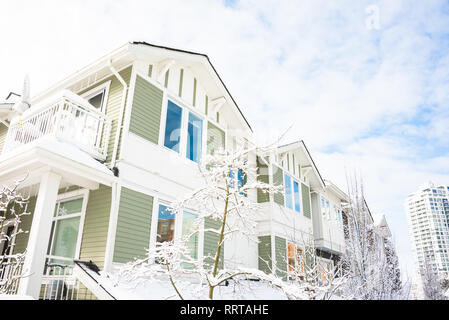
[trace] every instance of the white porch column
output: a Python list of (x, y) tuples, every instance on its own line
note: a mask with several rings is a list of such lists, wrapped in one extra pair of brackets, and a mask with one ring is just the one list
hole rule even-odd
[(51, 231), (51, 221), (55, 208), (61, 177), (53, 172), (47, 172), (42, 176), (36, 201), (28, 243), (23, 269), (25, 277), (20, 280), (18, 294), (25, 295), (38, 299), (41, 285), (44, 268), (45, 258)]

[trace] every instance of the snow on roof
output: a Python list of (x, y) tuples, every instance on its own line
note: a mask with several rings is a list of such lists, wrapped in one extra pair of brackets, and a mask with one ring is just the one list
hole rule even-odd
[(85, 152), (80, 149), (74, 145), (67, 142), (64, 142), (57, 139), (54, 137), (51, 136), (40, 139), (38, 146), (41, 148), (57, 154), (71, 160), (90, 167), (94, 169), (98, 170), (106, 174), (113, 175), (111, 171), (103, 164), (93, 158)]
[(62, 141), (51, 135), (48, 135), (32, 142), (10, 151), (0, 156), (0, 161), (13, 157), (23, 152), (27, 149), (35, 148), (39, 148), (45, 150), (81, 164), (97, 170), (105, 174), (113, 176), (112, 171), (108, 169), (105, 165), (96, 160), (85, 152), (81, 150), (75, 145), (71, 144), (72, 143)]

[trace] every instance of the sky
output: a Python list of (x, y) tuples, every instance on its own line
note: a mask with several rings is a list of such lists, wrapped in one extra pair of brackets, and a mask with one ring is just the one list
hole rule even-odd
[(449, 5), (446, 1), (430, 0), (347, 1), (343, 0), (264, 1), (214, 1), (210, 0), (170, 1), (115, 1), (107, 0), (85, 1), (0, 1), (0, 100), (11, 91), (20, 92), (25, 73), (30, 76), (32, 96), (91, 62), (129, 41), (143, 41), (207, 54), (261, 141), (276, 136), (292, 125), (286, 136), (286, 142), (304, 139), (322, 175), (346, 190), (346, 173), (357, 172), (363, 180), (367, 202), (372, 212), (385, 214), (393, 234), (404, 275), (412, 276), (413, 264), (404, 206), (406, 196), (428, 181), (449, 185)]

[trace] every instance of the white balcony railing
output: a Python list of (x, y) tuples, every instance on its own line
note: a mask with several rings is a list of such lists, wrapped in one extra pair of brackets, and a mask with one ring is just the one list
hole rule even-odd
[(73, 275), (73, 266), (66, 265), (60, 264), (49, 264), (51, 263), (45, 265), (44, 275), (42, 280), (41, 293), (40, 299), (47, 300), (78, 300), (79, 293), (80, 289), (80, 282)]
[(65, 141), (75, 145), (79, 148), (97, 159), (102, 160), (106, 159), (108, 145), (111, 127), (111, 120), (84, 99), (69, 91), (65, 90), (56, 96), (50, 99), (45, 103), (27, 110), (23, 115), (15, 117), (11, 122), (5, 142), (3, 150), (3, 154), (44, 137), (53, 135), (62, 141)]

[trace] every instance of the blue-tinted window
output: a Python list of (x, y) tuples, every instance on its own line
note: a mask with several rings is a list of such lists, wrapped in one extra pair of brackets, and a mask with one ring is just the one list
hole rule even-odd
[(175, 214), (169, 210), (167, 206), (161, 204), (159, 207), (158, 213), (157, 236), (157, 242), (161, 242), (170, 241), (174, 240), (175, 222)]
[(243, 185), (243, 174), (242, 170), (239, 169), (238, 172), (238, 189), (240, 189)]
[(299, 189), (299, 185), (295, 180), (294, 183), (294, 193), (295, 207), (295, 211), (300, 212), (300, 202)]
[(202, 141), (202, 120), (196, 116), (189, 112), (188, 126), (187, 147), (186, 157), (189, 159), (198, 163), (201, 159)]
[(230, 188), (234, 188), (234, 182), (235, 178), (234, 171), (232, 168), (229, 172), (229, 176), (230, 180), (229, 186)]
[(180, 149), (181, 124), (182, 116), (182, 108), (170, 101), (168, 101), (166, 122), (164, 144), (165, 146), (179, 153)]
[(292, 200), (292, 191), (291, 180), (290, 176), (289, 176), (285, 174), (284, 176), (285, 192), (285, 204), (287, 208), (293, 209)]

